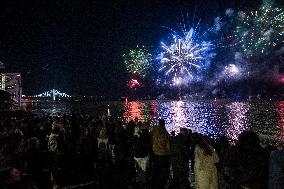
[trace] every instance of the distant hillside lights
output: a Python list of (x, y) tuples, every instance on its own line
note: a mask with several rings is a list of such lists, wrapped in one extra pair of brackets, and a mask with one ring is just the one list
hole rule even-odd
[(52, 89), (52, 90), (44, 92), (38, 95), (32, 96), (35, 97), (52, 97), (52, 101), (53, 99), (55, 102), (56, 98), (56, 97), (63, 98), (70, 98), (71, 96), (65, 93), (63, 93), (55, 89)]

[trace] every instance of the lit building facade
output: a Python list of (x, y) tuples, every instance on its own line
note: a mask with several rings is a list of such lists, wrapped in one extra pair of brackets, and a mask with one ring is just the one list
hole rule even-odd
[(8, 92), (12, 95), (12, 99), (19, 105), (21, 105), (22, 90), (21, 79), (21, 74), (19, 73), (0, 73), (0, 89)]

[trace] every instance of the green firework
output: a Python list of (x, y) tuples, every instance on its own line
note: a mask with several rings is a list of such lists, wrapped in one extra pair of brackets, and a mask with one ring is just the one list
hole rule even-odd
[(262, 55), (268, 55), (269, 53), (282, 47), (284, 42), (284, 13), (282, 9), (274, 7), (271, 5), (263, 5), (256, 11), (248, 13), (240, 12), (238, 16), (239, 23), (234, 32), (240, 46), (244, 52), (247, 56)]
[(136, 49), (130, 50), (125, 54), (123, 56), (123, 61), (125, 65), (128, 72), (136, 76), (143, 77), (145, 77), (150, 69), (151, 66), (152, 56), (145, 47), (139, 48), (138, 46)]

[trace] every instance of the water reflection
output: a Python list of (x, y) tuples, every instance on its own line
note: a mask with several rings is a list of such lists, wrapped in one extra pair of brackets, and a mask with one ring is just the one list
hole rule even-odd
[(227, 105), (227, 109), (228, 113), (227, 112), (229, 122), (228, 127), (225, 131), (227, 137), (233, 140), (233, 141), (238, 139), (238, 136), (240, 133), (248, 128), (247, 121), (247, 115), (246, 115), (250, 107), (249, 102), (234, 102), (232, 103)]
[(156, 120), (158, 115), (157, 106), (157, 101), (152, 101), (150, 102), (151, 112), (151, 118), (155, 120), (155, 118)]
[(279, 117), (279, 126), (276, 128), (275, 133), (276, 131), (275, 138), (279, 139), (279, 141), (277, 141), (277, 145), (282, 146), (283, 146), (284, 136), (284, 101), (279, 101), (281, 102), (278, 102), (277, 106), (277, 110)]
[(212, 104), (208, 103), (193, 102), (183, 101), (175, 101), (171, 102), (163, 102), (158, 105), (158, 111), (159, 117), (166, 119), (167, 129), (170, 133), (172, 131), (179, 132), (181, 127), (185, 127), (190, 129), (194, 132), (204, 133), (202, 134), (208, 135), (213, 138), (217, 138), (220, 134), (219, 133), (218, 122), (215, 115), (216, 110)]
[(143, 120), (141, 112), (141, 109), (142, 103), (141, 103), (137, 101), (132, 101), (134, 102), (125, 102), (124, 107), (125, 110), (124, 113), (123, 117), (126, 118), (127, 121), (134, 120), (135, 116), (136, 117), (140, 120)]
[(83, 103), (73, 104), (75, 103), (41, 104), (35, 104), (26, 108), (38, 113), (47, 113), (52, 114), (68, 112), (72, 111), (88, 113), (97, 116), (97, 115), (106, 114), (109, 109), (112, 116), (122, 117), (128, 122), (136, 117), (142, 121), (151, 121), (155, 124), (159, 117), (165, 119), (168, 132), (175, 131), (178, 133), (181, 127), (185, 127), (190, 129), (194, 132), (198, 132), (209, 136), (215, 138), (225, 135), (233, 141), (237, 139), (239, 134), (244, 130), (251, 129), (258, 133), (262, 142), (266, 143), (275, 144), (283, 146), (284, 142), (284, 101), (263, 101), (263, 100), (236, 102), (216, 100), (218, 101), (139, 101), (117, 102)]
[(276, 133), (275, 125), (277, 121), (275, 115), (275, 107), (269, 102), (253, 102), (249, 101), (239, 102), (213, 101), (204, 102), (178, 101), (156, 101), (146, 102), (136, 101), (134, 102), (129, 102), (125, 107), (125, 111), (124, 116), (129, 120), (130, 120), (137, 116), (140, 120), (152, 120), (156, 121), (159, 117), (165, 119), (168, 132), (175, 131), (177, 134), (182, 126), (190, 129), (194, 132), (202, 133), (216, 139), (221, 136), (225, 135), (233, 142), (237, 140), (240, 133), (245, 130), (251, 129), (257, 132), (264, 143), (268, 142), (274, 144), (276, 139), (278, 146), (282, 144), (284, 139), (284, 101), (277, 105), (277, 111), (279, 115), (279, 122), (281, 126)]
[(157, 106), (156, 101), (147, 101), (143, 102), (139, 101), (135, 101), (127, 102), (127, 101), (123, 103), (123, 110), (124, 108), (123, 117), (126, 121), (134, 120), (136, 118), (141, 121), (151, 121), (152, 119), (156, 119), (157, 115)]
[(277, 105), (277, 111), (279, 115), (279, 129), (284, 131), (284, 101), (280, 101)]
[(180, 101), (172, 101), (174, 102), (169, 102), (159, 103), (157, 109), (159, 118), (161, 118), (165, 119), (166, 124), (168, 132), (174, 131), (179, 132), (179, 128), (183, 127), (187, 127), (186, 122), (186, 114), (185, 112), (186, 110), (184, 102)]

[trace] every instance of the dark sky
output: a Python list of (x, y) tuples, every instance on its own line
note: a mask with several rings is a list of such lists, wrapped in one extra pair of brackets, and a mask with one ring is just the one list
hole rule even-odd
[(255, 0), (209, 0), (205, 1), (199, 0), (164, 0), (134, 1), (104, 0), (100, 1), (92, 0), (24, 0), (15, 1), (9, 0), (2, 0), (0, 6), (0, 60), (6, 64), (6, 71), (21, 72), (23, 76), (23, 90), (25, 94), (36, 94), (54, 87), (69, 94), (102, 95), (122, 95), (126, 90), (126, 83), (127, 75), (123, 68), (121, 56), (124, 52), (138, 45), (145, 45), (155, 51), (167, 32), (161, 26), (173, 27), (182, 13), (187, 13), (191, 16), (196, 9), (196, 18), (201, 18), (203, 22), (212, 22), (213, 18), (222, 14), (226, 8), (241, 9), (251, 9), (260, 3)]

